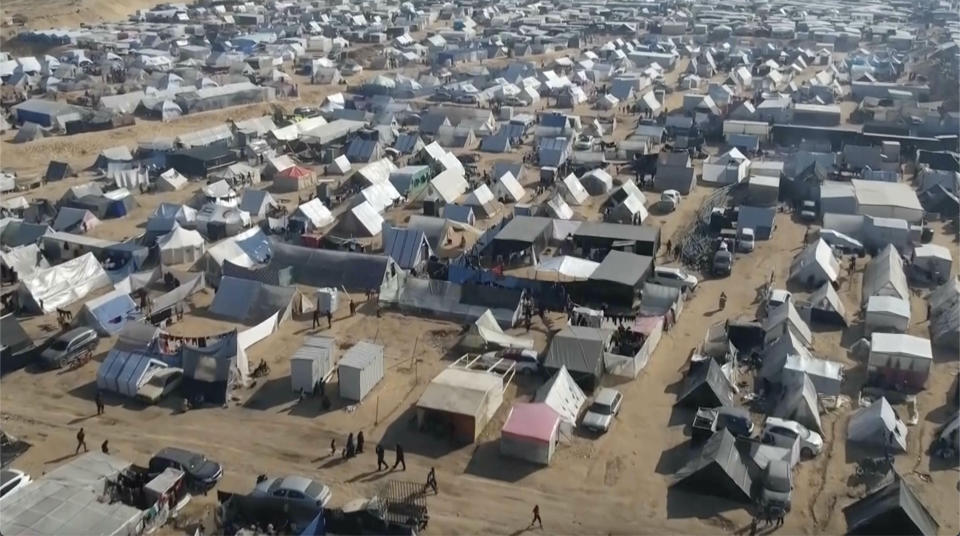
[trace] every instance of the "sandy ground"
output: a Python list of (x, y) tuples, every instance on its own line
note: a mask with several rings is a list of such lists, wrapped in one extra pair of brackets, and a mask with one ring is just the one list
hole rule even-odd
[[(222, 491), (247, 492), (258, 474), (302, 474), (322, 480), (333, 488), (335, 506), (372, 493), (383, 479), (422, 481), (431, 466), (437, 469), (441, 494), (428, 498), (431, 534), (520, 534), (528, 528), (533, 504), (540, 504), (546, 532), (600, 534), (744, 532), (750, 518), (740, 505), (701, 496), (667, 491), (671, 476), (690, 454), (685, 429), (693, 414), (673, 408), (686, 359), (712, 323), (756, 311), (755, 291), (773, 271), (782, 286), (792, 257), (801, 245), (805, 228), (779, 213), (773, 240), (760, 242), (753, 253), (740, 256), (729, 279), (706, 279), (687, 304), (677, 326), (665, 335), (651, 362), (635, 381), (614, 384), (625, 393), (624, 406), (611, 432), (599, 438), (576, 436), (559, 448), (551, 466), (542, 468), (498, 456), (497, 438), (512, 401), (527, 398), (536, 386), (524, 377), (507, 389), (506, 402), (476, 444), (458, 448), (416, 431), (411, 424), (413, 406), (431, 378), (457, 357), (459, 325), (389, 312), (377, 320), (373, 304), (363, 304), (354, 318), (342, 306), (331, 329), (311, 330), (309, 318), (296, 318), (282, 325), (279, 332), (248, 350), (251, 365), (264, 358), (272, 367), (270, 376), (239, 392), (228, 408), (208, 408), (181, 413), (174, 399), (152, 407), (109, 396), (105, 416), (94, 415), (95, 371), (114, 341), (101, 340), (94, 361), (75, 371), (42, 372), (25, 369), (4, 377), (0, 397), (2, 428), (34, 445), (13, 465), (37, 477), (73, 457), (76, 431), (83, 426), (91, 449), (107, 438), (114, 454), (142, 465), (162, 446), (174, 445), (201, 451), (225, 465)], [(386, 376), (362, 404), (348, 405), (335, 396), (328, 412), (312, 399), (299, 403), (289, 384), (289, 358), (307, 334), (335, 336), (342, 351), (361, 339), (385, 345)], [(850, 407), (824, 416), (827, 448), (818, 458), (799, 464), (793, 510), (780, 532), (787, 534), (841, 533), (846, 529), (841, 510), (864, 490), (850, 484), (858, 454), (848, 449), (844, 438)], [(938, 354), (927, 390), (919, 396), (920, 422), (909, 429), (909, 453), (897, 457), (897, 467), (926, 503), (946, 535), (959, 531), (956, 469), (939, 467), (925, 454), (935, 428), (949, 417), (944, 398), (957, 373), (956, 357)], [(195, 116), (167, 124), (141, 122), (127, 129), (15, 146), (3, 143), (4, 167), (39, 172), (52, 157), (88, 166), (102, 148), (155, 136), (172, 135), (233, 118), (252, 117), (267, 110), (251, 107)], [(372, 452), (346, 462), (329, 455), (330, 439), (342, 445), (348, 433), (364, 430), (369, 447), (380, 441), (390, 450), (399, 441), (407, 452), (407, 472), (377, 473)], [(855, 401), (865, 365), (850, 358), (845, 349), (856, 339), (857, 325), (843, 332), (815, 326), (816, 353), (846, 363), (849, 373), (844, 392)], [(141, 206), (131, 217), (106, 224), (90, 233), (107, 239), (136, 235), (134, 225), (162, 200), (186, 199), (198, 185), (183, 193), (138, 196)], [(700, 186), (670, 215), (652, 215), (647, 223), (661, 226), (663, 243), (688, 222), (711, 189)], [(209, 290), (191, 300), (197, 309), (170, 330), (187, 335), (220, 331), (225, 325), (205, 313), (213, 294)], [(208, 515), (216, 494), (196, 498), (178, 522), (161, 530), (162, 534), (182, 534)], [(560, 329), (562, 318), (552, 315), (549, 327), (536, 320), (531, 332), (539, 350), (545, 349), (549, 331)], [(841, 293), (850, 310), (858, 300), (861, 273), (846, 274)], [(909, 332), (926, 336), (925, 305), (919, 293), (911, 299), (915, 318)], [(50, 334), (55, 324), (50, 316), (24, 322), (33, 337)], [(56, 199), (70, 183), (49, 185), (28, 194)], [(482, 167), (497, 159), (520, 159), (519, 153), (483, 156)], [(945, 233), (937, 232), (934, 240), (957, 250)], [(716, 311), (721, 290), (729, 297), (725, 311)], [(404, 220), (411, 211), (396, 211), (390, 219)], [(534, 168), (529, 168), (526, 183), (532, 182)], [(624, 127), (615, 136), (621, 138), (631, 129)], [(669, 107), (679, 106), (675, 92)], [(327, 390), (336, 393), (336, 381)]]

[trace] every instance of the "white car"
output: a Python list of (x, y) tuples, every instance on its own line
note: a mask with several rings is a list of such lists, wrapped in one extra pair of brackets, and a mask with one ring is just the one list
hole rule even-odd
[(819, 454), (823, 448), (823, 441), (821, 436), (817, 433), (809, 430), (802, 425), (794, 421), (773, 417), (767, 417), (761, 435), (763, 443), (788, 448), (792, 446), (795, 441), (799, 441), (800, 454), (805, 458), (810, 458)]
[(14, 469), (3, 469), (0, 473), (0, 502), (11, 496), (31, 482), (31, 477), (27, 474), (21, 471)]
[(666, 190), (661, 194), (660, 203), (661, 209), (665, 212), (672, 212), (679, 206), (681, 198), (680, 193), (675, 190)]
[(609, 388), (602, 388), (598, 392), (592, 404), (584, 415), (581, 424), (583, 427), (597, 433), (606, 433), (612, 424), (614, 418), (620, 411), (623, 396), (619, 391)]
[(788, 291), (783, 289), (772, 289), (767, 300), (767, 307), (771, 309), (783, 304), (792, 298), (792, 294)]
[(493, 366), (495, 371), (504, 372), (509, 368), (511, 364), (515, 364), (515, 369), (517, 373), (522, 375), (539, 373), (541, 369), (541, 365), (538, 354), (535, 350), (523, 349), (507, 349), (485, 353), (480, 356), (479, 363), (488, 367)]
[(267, 497), (275, 499), (281, 502), (314, 504), (322, 508), (328, 503), (332, 495), (330, 488), (326, 485), (314, 480), (300, 476), (288, 476), (280, 478), (268, 478), (258, 483), (250, 495), (254, 497)]
[(686, 290), (692, 290), (696, 288), (698, 284), (698, 279), (679, 268), (667, 266), (657, 266), (654, 271), (653, 282), (660, 285), (679, 288)]

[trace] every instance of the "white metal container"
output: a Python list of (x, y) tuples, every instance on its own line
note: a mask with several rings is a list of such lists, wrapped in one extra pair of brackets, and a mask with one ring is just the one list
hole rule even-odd
[(376, 385), (384, 376), (383, 347), (365, 342), (358, 342), (354, 347), (350, 348), (339, 364), (338, 371), (340, 396), (345, 399), (359, 401), (363, 399)]

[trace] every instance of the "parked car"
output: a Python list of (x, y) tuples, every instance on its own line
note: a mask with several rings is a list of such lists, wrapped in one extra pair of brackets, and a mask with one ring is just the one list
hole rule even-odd
[(588, 151), (592, 149), (594, 145), (595, 141), (592, 136), (584, 135), (580, 135), (576, 140), (574, 144), (574, 150)]
[(22, 471), (10, 468), (0, 470), (0, 502), (13, 495), (31, 482), (31, 477)]
[(762, 488), (760, 495), (761, 506), (774, 510), (781, 510), (788, 513), (791, 509), (792, 489), (792, 476), (789, 462), (782, 460), (770, 460), (763, 473)]
[(717, 409), (717, 418), (714, 424), (714, 431), (727, 430), (736, 436), (745, 437), (751, 436), (754, 430), (754, 425), (747, 410), (739, 407), (721, 407)]
[(151, 404), (155, 404), (179, 388), (183, 378), (183, 370), (176, 367), (167, 367), (153, 370), (148, 377), (137, 390), (137, 398), (146, 403)]
[(506, 106), (510, 106), (519, 107), (525, 106), (526, 104), (523, 100), (518, 97), (514, 95), (506, 96), (502, 99), (502, 104)]
[(753, 228), (743, 228), (739, 230), (738, 238), (739, 250), (748, 253), (753, 251), (755, 247), (755, 233)]
[(95, 330), (85, 327), (78, 327), (57, 335), (47, 348), (40, 353), (40, 361), (49, 368), (62, 368), (85, 353), (93, 350), (97, 343), (98, 336)]
[(672, 212), (680, 205), (681, 196), (679, 192), (675, 190), (665, 190), (661, 195), (660, 204), (661, 210), (665, 212)]
[(675, 287), (687, 290), (694, 290), (698, 284), (698, 279), (694, 276), (685, 272), (681, 268), (666, 266), (657, 266), (654, 271), (653, 282), (664, 286)]
[(333, 494), (328, 486), (315, 480), (300, 476), (286, 476), (281, 478), (268, 478), (257, 483), (251, 494), (254, 497), (268, 497), (291, 503), (305, 503), (314, 504), (321, 508), (325, 507)]
[(609, 388), (602, 388), (598, 392), (592, 404), (588, 409), (580, 423), (583, 427), (594, 432), (601, 433), (607, 432), (612, 424), (614, 417), (619, 413), (622, 402), (622, 395), (619, 391)]
[(767, 417), (761, 436), (762, 443), (790, 448), (794, 442), (799, 441), (799, 448), (801, 456), (808, 458), (814, 457), (822, 451), (823, 445), (822, 437), (818, 433), (811, 431), (802, 425), (794, 421), (773, 417)]
[(712, 266), (712, 274), (718, 276), (723, 276), (730, 275), (732, 271), (733, 256), (728, 249), (719, 249), (714, 256)]
[(477, 104), (479, 101), (477, 96), (472, 94), (462, 94), (455, 97), (454, 102), (461, 104)]
[(523, 349), (506, 349), (482, 354), (479, 360), (480, 363), (487, 366), (495, 366), (494, 370), (502, 372), (508, 369), (513, 363), (518, 374), (534, 374), (539, 373), (541, 369), (541, 365), (538, 354), (535, 350)]
[(221, 465), (207, 458), (202, 454), (174, 447), (166, 447), (161, 450), (150, 459), (148, 469), (150, 475), (156, 475), (168, 468), (173, 468), (184, 471), (188, 487), (206, 492), (214, 487), (222, 477), (223, 473)]
[(363, 71), (363, 67), (352, 60), (348, 60), (340, 69), (343, 76), (349, 76), (357, 74)]

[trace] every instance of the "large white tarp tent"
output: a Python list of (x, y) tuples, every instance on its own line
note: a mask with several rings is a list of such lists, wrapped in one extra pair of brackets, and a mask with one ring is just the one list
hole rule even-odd
[(547, 404), (539, 403), (517, 403), (511, 409), (501, 430), (500, 449), (501, 454), (545, 465), (549, 464), (559, 438), (559, 431), (561, 420), (556, 411)]
[(491, 311), (487, 309), (470, 327), (464, 336), (461, 343), (465, 348), (477, 350), (485, 350), (493, 348), (511, 348), (534, 349), (534, 343), (532, 339), (513, 336), (505, 333)]
[(21, 307), (36, 312), (50, 313), (59, 308), (67, 306), (82, 298), (93, 291), (111, 285), (109, 277), (91, 252), (56, 266), (36, 271), (28, 277), (22, 279), (18, 290)]
[(540, 263), (537, 267), (537, 272), (546, 272), (555, 273), (564, 277), (576, 280), (584, 280), (588, 279), (601, 263), (571, 256), (561, 256), (559, 257), (546, 257), (542, 258)]
[(902, 219), (912, 223), (918, 223), (923, 219), (924, 211), (914, 190), (908, 183), (894, 183), (878, 181), (853, 179), (851, 182), (853, 186), (857, 204), (857, 212), (862, 215), (884, 218), (893, 218)]
[(833, 283), (837, 280), (840, 272), (839, 262), (834, 255), (829, 245), (821, 239), (806, 246), (793, 260), (790, 267), (789, 280), (797, 283), (804, 284), (812, 283), (814, 288), (826, 281)]
[(581, 205), (589, 198), (589, 194), (580, 181), (574, 174), (569, 174), (562, 180), (563, 190), (563, 197), (569, 204), (576, 205)]
[(291, 220), (298, 221), (303, 223), (306, 231), (312, 231), (333, 224), (335, 220), (332, 214), (319, 198), (314, 198), (307, 202), (300, 205), (290, 217)]
[(525, 189), (511, 172), (508, 171), (499, 177), (493, 187), (493, 193), (497, 199), (507, 203), (514, 203), (522, 201), (526, 197), (527, 193)]
[(369, 202), (365, 201), (351, 209), (345, 214), (338, 225), (338, 229), (348, 233), (350, 237), (372, 237), (381, 233), (384, 220), (375, 208)]
[(905, 333), (910, 323), (911, 313), (909, 301), (890, 296), (872, 296), (868, 299), (865, 309), (864, 323), (866, 335), (878, 331), (892, 333)]
[(170, 265), (195, 262), (201, 258), (204, 252), (205, 242), (201, 234), (194, 230), (187, 230), (176, 224), (171, 232), (158, 238), (157, 242), (160, 249), (163, 264)]
[(7, 268), (15, 272), (18, 278), (23, 279), (30, 276), (36, 271), (49, 268), (49, 263), (43, 255), (36, 243), (31, 243), (23, 246), (17, 247), (7, 251), (0, 252), (0, 262)]
[(892, 245), (888, 245), (868, 263), (865, 269), (863, 278), (861, 303), (865, 306), (871, 296), (888, 296), (898, 298), (902, 300), (909, 300), (909, 291), (903, 261), (898, 252)]
[(209, 281), (216, 282), (219, 278), (224, 262), (229, 261), (233, 264), (244, 267), (249, 268), (266, 261), (270, 257), (271, 248), (269, 240), (259, 227), (254, 227), (209, 247), (204, 255), (198, 263), (205, 273)]
[(886, 398), (880, 398), (869, 406), (860, 409), (850, 417), (847, 432), (847, 438), (849, 442), (889, 449), (895, 452), (906, 452), (907, 448), (906, 439), (908, 430), (904, 422), (898, 417)]
[(565, 366), (561, 367), (550, 379), (537, 389), (533, 399), (536, 402), (541, 402), (545, 403), (556, 411), (564, 423), (570, 427), (576, 426), (581, 410), (588, 399), (580, 387), (572, 377)]

